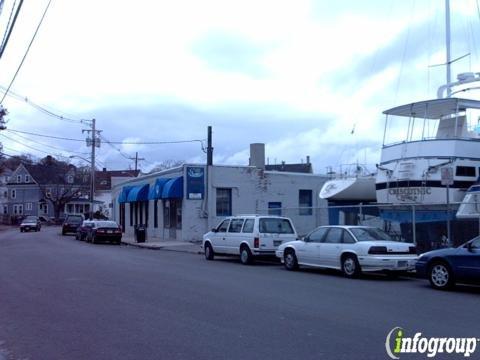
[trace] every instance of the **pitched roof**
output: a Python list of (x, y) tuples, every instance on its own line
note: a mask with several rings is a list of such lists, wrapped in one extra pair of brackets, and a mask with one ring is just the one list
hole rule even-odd
[[(74, 175), (74, 184), (79, 185), (83, 185), (87, 183), (84, 178), (83, 174), (77, 173), (76, 168), (72, 165), (68, 167), (63, 166), (59, 166), (55, 164), (41, 165), (43, 164), (37, 164), (33, 165), (23, 165), (30, 175), (32, 179), (40, 185), (45, 185), (66, 184), (68, 175)], [(13, 180), (11, 178), (10, 184)]]
[(118, 170), (108, 171), (104, 169), (103, 171), (95, 171), (95, 190), (111, 190), (112, 185), (111, 181), (112, 177), (137, 177), (141, 170)]
[(287, 164), (283, 163), (281, 164), (269, 165), (265, 165), (265, 170), (270, 171), (288, 172), (305, 173), (313, 173), (312, 163)]

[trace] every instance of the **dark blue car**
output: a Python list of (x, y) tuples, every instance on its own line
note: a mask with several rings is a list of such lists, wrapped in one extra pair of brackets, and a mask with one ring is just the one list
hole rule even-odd
[(453, 287), (455, 283), (480, 284), (480, 236), (479, 236), (456, 248), (448, 248), (436, 250), (425, 253), (420, 256), (416, 264), (416, 270), (419, 277), (428, 278), (432, 286), (437, 289), (448, 289)]

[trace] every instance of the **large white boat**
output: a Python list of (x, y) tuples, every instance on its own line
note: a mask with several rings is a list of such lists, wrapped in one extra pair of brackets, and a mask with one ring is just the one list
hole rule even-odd
[[(480, 142), (479, 129), (480, 101), (449, 97), (407, 104), (384, 111), (386, 116), (384, 138), (380, 162), (377, 166), (376, 191), (378, 203), (403, 204), (444, 204), (448, 201), (453, 202), (461, 202), (468, 188), (473, 185), (479, 176), (480, 160)], [(398, 137), (399, 128), (393, 125), (395, 118), (399, 118), (404, 122), (403, 130), (405, 135), (402, 139)], [(393, 131), (397, 136), (393, 136), (394, 142), (388, 143), (389, 131)], [(471, 74), (474, 79), (479, 80), (478, 74)]]
[(326, 182), (323, 186), (320, 192), (320, 198), (332, 201), (347, 201), (370, 202), (376, 201), (375, 184), (375, 177), (372, 175), (364, 175), (366, 176), (350, 177), (333, 179)]

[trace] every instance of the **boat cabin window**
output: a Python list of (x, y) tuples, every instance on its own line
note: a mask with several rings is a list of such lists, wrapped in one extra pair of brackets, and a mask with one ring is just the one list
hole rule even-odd
[(463, 176), (472, 177), (476, 177), (476, 169), (475, 167), (465, 166), (457, 166), (456, 169), (456, 176)]

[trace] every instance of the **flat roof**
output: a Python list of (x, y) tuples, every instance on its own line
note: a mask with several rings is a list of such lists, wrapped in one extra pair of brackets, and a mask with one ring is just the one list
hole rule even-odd
[(413, 117), (431, 119), (439, 119), (444, 116), (456, 114), (467, 109), (480, 109), (480, 101), (468, 99), (454, 98), (444, 98), (442, 99), (435, 99), (412, 103), (392, 108), (383, 112), (383, 114), (407, 117)]

